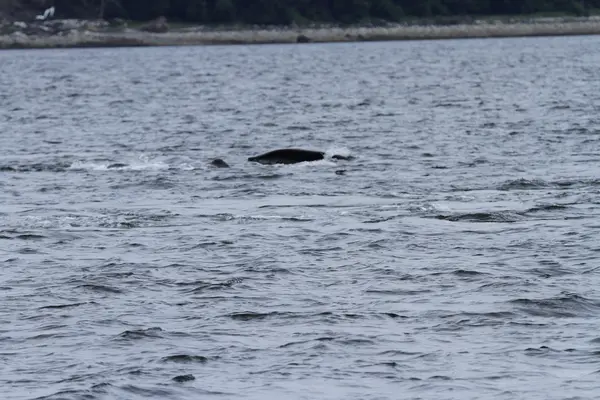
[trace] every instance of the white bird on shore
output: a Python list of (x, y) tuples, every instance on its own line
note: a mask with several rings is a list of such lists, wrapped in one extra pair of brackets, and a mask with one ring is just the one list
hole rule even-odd
[(54, 16), (55, 11), (55, 7), (53, 6), (47, 9), (46, 9), (43, 15), (37, 15), (36, 18), (38, 20), (45, 20)]

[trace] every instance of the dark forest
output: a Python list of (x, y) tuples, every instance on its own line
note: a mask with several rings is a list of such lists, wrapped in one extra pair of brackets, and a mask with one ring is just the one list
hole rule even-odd
[(280, 25), (320, 23), (347, 24), (395, 22), (404, 21), (411, 18), (421, 18), (483, 16), (501, 15), (505, 16), (530, 14), (547, 15), (588, 15), (596, 10), (600, 9), (600, 0), (57, 0), (51, 1), (29, 0), (0, 0), (0, 10), (16, 13), (25, 10), (42, 12), (44, 8), (52, 5), (56, 7), (56, 18), (119, 18), (144, 21), (163, 16), (172, 21), (209, 24), (243, 24)]

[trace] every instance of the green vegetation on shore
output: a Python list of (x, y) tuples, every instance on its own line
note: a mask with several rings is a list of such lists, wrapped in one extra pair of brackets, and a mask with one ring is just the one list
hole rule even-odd
[(16, 16), (28, 12), (42, 12), (44, 7), (52, 5), (56, 6), (56, 18), (121, 18), (132, 20), (145, 21), (163, 16), (172, 21), (206, 24), (306, 25), (312, 23), (355, 24), (360, 23), (399, 22), (414, 18), (434, 18), (440, 22), (462, 21), (465, 16), (483, 16), (537, 14), (565, 14), (582, 16), (600, 11), (600, 0), (56, 0), (52, 1), (28, 0), (0, 0), (0, 13)]

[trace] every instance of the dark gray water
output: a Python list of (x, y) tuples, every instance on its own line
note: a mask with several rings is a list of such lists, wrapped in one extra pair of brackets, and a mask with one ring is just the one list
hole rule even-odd
[[(390, 43), (25, 51), (0, 52), (0, 384), (3, 399), (437, 399), (588, 399), (600, 397), (600, 241), (600, 38), (592, 37)], [(264, 166), (247, 162), (246, 158), (276, 148), (293, 146), (354, 155), (354, 161), (327, 160), (288, 166)], [(233, 168), (220, 170), (208, 164), (215, 157), (224, 158)]]

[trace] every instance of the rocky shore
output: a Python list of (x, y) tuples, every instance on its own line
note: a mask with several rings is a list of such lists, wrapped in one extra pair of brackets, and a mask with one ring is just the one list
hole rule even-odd
[(448, 21), (418, 21), (401, 24), (389, 24), (385, 26), (342, 27), (326, 26), (292, 27), (236, 27), (170, 26), (163, 17), (145, 24), (135, 26), (123, 20), (104, 21), (100, 20), (57, 20), (25, 22), (21, 21), (0, 21), (0, 49), (91, 47), (152, 46), (290, 43), (408, 40), (541, 36), (586, 35), (600, 34), (600, 17), (587, 17), (496, 19)]

